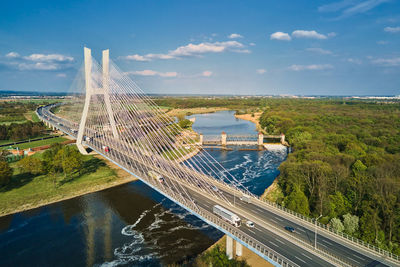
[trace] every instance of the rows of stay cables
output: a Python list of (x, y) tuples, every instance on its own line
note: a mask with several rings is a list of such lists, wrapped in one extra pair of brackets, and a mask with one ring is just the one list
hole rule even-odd
[[(123, 72), (110, 60), (108, 77), (104, 77), (102, 67), (96, 60), (92, 58), (90, 79), (91, 96), (84, 136), (90, 137), (88, 144), (120, 164), (166, 193), (173, 198), (194, 203), (192, 196), (186, 188), (189, 183), (193, 190), (221, 200), (225, 203), (231, 203), (221, 191), (216, 190), (214, 185), (219, 184), (233, 188), (247, 194), (252, 195), (240, 182), (205, 150), (201, 149), (197, 136), (179, 127), (175, 119), (168, 115), (130, 79), (128, 75)], [(81, 114), (85, 97), (82, 93), (76, 97), (68, 112), (73, 122), (78, 123), (76, 114)], [(74, 90), (85, 92), (84, 70), (82, 67), (73, 84)], [(164, 177), (161, 182), (160, 176)]]

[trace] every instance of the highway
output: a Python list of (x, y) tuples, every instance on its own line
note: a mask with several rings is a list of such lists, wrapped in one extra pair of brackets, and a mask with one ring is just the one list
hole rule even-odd
[[(161, 170), (154, 166), (151, 166), (157, 171), (163, 174), (166, 179), (173, 180), (185, 188), (197, 205), (211, 213), (214, 205), (218, 204), (230, 210), (238, 215), (242, 221), (242, 225), (238, 228), (248, 235), (300, 266), (335, 266), (319, 256), (322, 255), (313, 249), (314, 243), (314, 230), (305, 224), (304, 225), (268, 207), (268, 205), (254, 199), (249, 203), (240, 200), (241, 192), (215, 181), (214, 179), (210, 178), (212, 184), (218, 187), (221, 198), (217, 198), (209, 193), (205, 190), (199, 190), (198, 186), (179, 180), (173, 175), (168, 176)], [(317, 248), (321, 250), (326, 251), (345, 262), (349, 266), (388, 266), (363, 253), (361, 249), (356, 249), (350, 246), (346, 246), (327, 236), (318, 234), (317, 239)], [(110, 146), (112, 153), (107, 153), (105, 156), (117, 162), (122, 158), (129, 158), (130, 161), (125, 168), (129, 168), (131, 172), (136, 173), (139, 177), (147, 176), (131, 167), (136, 166), (142, 166), (142, 170), (150, 167), (142, 161), (138, 161), (132, 156), (127, 155), (126, 151), (119, 151), (123, 145), (103, 144), (92, 136), (88, 145), (99, 152), (104, 153), (101, 148), (104, 145)], [(61, 122), (46, 109), (40, 108), (37, 112), (66, 133), (72, 136), (76, 135), (73, 131), (73, 124), (63, 120), (61, 125), (57, 123)], [(250, 228), (245, 225), (246, 220), (252, 220), (255, 224), (255, 228)], [(295, 228), (295, 233), (289, 232), (284, 229), (285, 225)], [(182, 194), (175, 188), (168, 188), (175, 194)], [(222, 199), (228, 199), (232, 206)], [(180, 168), (177, 168), (176, 173), (181, 172)], [(159, 184), (159, 188), (166, 185)], [(148, 182), (149, 179), (143, 178)]]

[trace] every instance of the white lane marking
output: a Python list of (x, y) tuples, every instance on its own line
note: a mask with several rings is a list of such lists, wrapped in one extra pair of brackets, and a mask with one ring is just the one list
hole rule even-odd
[(294, 257), (296, 258), (304, 263), (307, 263), (305, 261), (300, 258), (296, 256)]
[(274, 217), (277, 219), (282, 222), (283, 220), (278, 217)]
[(297, 228), (297, 230), (304, 232), (307, 232), (305, 230), (301, 228)]
[(269, 242), (277, 247), (280, 247), (278, 245), (271, 241), (269, 241)]
[(275, 240), (283, 244), (286, 244), (284, 242), (276, 238), (275, 239)]
[(363, 260), (365, 259), (357, 255), (353, 254), (352, 253), (353, 256), (359, 259)]
[(252, 232), (254, 234), (256, 233), (252, 230), (248, 229), (248, 231)]
[(263, 212), (265, 211), (259, 208), (255, 208), (259, 211), (262, 212)]
[(302, 255), (310, 259), (311, 261), (312, 259), (312, 258), (303, 253), (301, 253)]
[(334, 245), (328, 241), (327, 241), (324, 239), (322, 239), (322, 241), (330, 245)]
[(279, 223), (277, 221), (271, 218), (270, 220), (276, 223)]
[(359, 264), (360, 264), (362, 263), (350, 257), (350, 259), (358, 263)]
[(327, 248), (327, 246), (321, 243), (317, 244), (320, 245), (321, 245)]

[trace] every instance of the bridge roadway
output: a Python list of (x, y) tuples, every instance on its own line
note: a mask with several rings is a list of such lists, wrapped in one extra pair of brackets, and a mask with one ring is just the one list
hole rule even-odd
[[(198, 206), (212, 213), (212, 207), (216, 204), (222, 205), (239, 215), (242, 220), (242, 224), (239, 229), (250, 236), (269, 247), (293, 262), (301, 266), (334, 266), (323, 259), (311, 249), (306, 248), (314, 245), (314, 229), (310, 229), (307, 225), (302, 225), (266, 207), (268, 206), (252, 199), (252, 203), (247, 203), (239, 200), (240, 193), (232, 189), (217, 182), (213, 183), (219, 188), (221, 194), (235, 205), (233, 206), (227, 205), (217, 198), (200, 190), (191, 184), (179, 182), (185, 187), (195, 201)], [(344, 259), (348, 265), (359, 266), (387, 266), (363, 254), (362, 250), (357, 250), (339, 243), (327, 236), (318, 234), (317, 241), (317, 247), (329, 252), (339, 258)], [(72, 136), (76, 136), (68, 125), (64, 119), (64, 126), (57, 126), (57, 122), (54, 116), (46, 118), (52, 123), (62, 130)], [(93, 141), (88, 145), (101, 153), (101, 146), (110, 144), (103, 144)], [(245, 220), (252, 220), (255, 224), (255, 228), (249, 228), (245, 226)], [(295, 233), (291, 233), (284, 230), (284, 226), (291, 226), (296, 229)], [(114, 154), (120, 154), (119, 157), (126, 157), (126, 153), (121, 152), (114, 148)], [(299, 246), (298, 241), (303, 242), (304, 246)], [(176, 181), (173, 177), (167, 177)], [(107, 158), (111, 155), (105, 155)]]

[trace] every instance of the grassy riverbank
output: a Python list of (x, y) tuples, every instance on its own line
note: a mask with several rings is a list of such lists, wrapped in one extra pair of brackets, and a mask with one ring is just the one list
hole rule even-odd
[[(6, 186), (0, 188), (0, 216), (35, 208), (78, 196), (108, 188), (135, 180), (137, 180), (124, 171), (119, 169), (111, 163), (104, 160), (99, 156), (88, 155), (84, 157), (84, 173), (78, 177), (59, 183), (54, 182), (62, 179), (61, 175), (54, 175), (48, 174), (35, 176), (31, 174), (22, 174), (17, 167), (17, 162), (10, 165), (14, 172), (10, 183)], [(32, 156), (41, 158), (41, 153)]]

